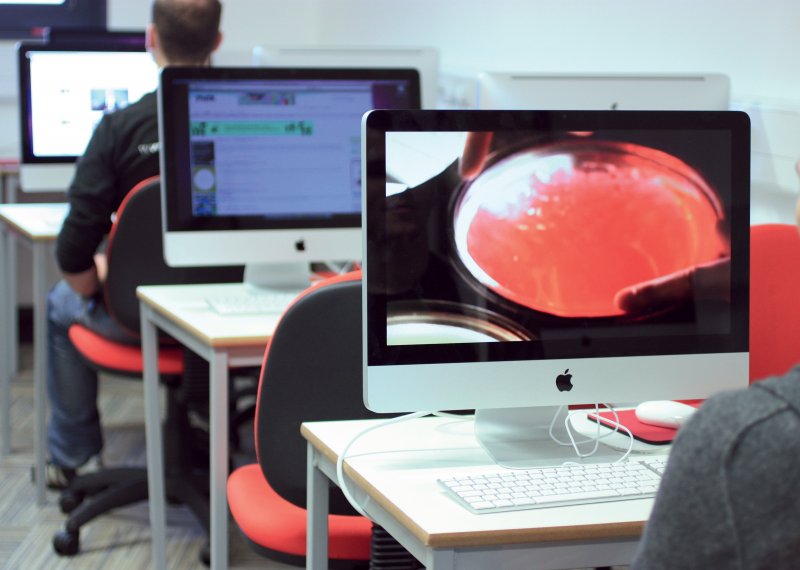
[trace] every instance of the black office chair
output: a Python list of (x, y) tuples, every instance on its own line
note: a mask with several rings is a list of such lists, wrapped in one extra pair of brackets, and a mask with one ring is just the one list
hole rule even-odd
[[(363, 404), (362, 390), (361, 273), (355, 272), (318, 283), (299, 296), (280, 319), (267, 350), (259, 384), (255, 432), (258, 463), (243, 466), (230, 474), (227, 485), (230, 510), (240, 529), (256, 551), (289, 564), (303, 565), (306, 552), (306, 443), (300, 433), (300, 424), (305, 421), (376, 418)], [(419, 567), (417, 561), (380, 527), (373, 527), (369, 520), (357, 515), (337, 489), (330, 496), (329, 553), (332, 567), (367, 567), (374, 569), (411, 569)]]
[[(136, 336), (139, 331), (139, 306), (135, 288), (140, 285), (233, 282), (243, 280), (243, 267), (203, 268), (172, 268), (165, 264), (162, 251), (160, 185), (158, 176), (142, 182), (131, 190), (119, 208), (109, 236), (107, 252), (109, 270), (103, 295), (109, 312), (120, 325)], [(166, 494), (170, 502), (184, 504), (191, 509), (207, 532), (209, 523), (208, 494), (208, 449), (202, 433), (198, 444), (197, 429), (189, 425), (188, 410), (200, 401), (200, 408), (207, 404), (208, 384), (208, 365), (200, 357), (163, 336), (160, 340), (158, 369), (167, 388), (167, 411), (165, 425)], [(80, 550), (79, 531), (84, 524), (112, 509), (148, 499), (146, 467), (107, 469), (75, 477), (60, 496), (60, 507), (68, 516), (64, 530), (54, 535), (53, 544), (56, 553), (73, 556)], [(100, 371), (142, 378), (143, 361), (140, 346), (113, 342), (81, 325), (73, 325), (69, 330), (70, 339), (89, 364)]]

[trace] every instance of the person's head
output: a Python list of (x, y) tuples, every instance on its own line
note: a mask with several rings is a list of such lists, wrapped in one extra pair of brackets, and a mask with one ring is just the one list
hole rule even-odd
[(219, 29), (222, 9), (220, 0), (153, 0), (152, 5), (151, 21), (147, 29), (147, 45), (159, 66), (174, 65), (207, 65), (211, 54), (221, 43), (222, 35)]

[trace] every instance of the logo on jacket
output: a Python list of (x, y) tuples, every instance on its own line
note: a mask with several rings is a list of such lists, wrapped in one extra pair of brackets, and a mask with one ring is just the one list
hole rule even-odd
[(146, 143), (138, 145), (137, 149), (140, 155), (145, 156), (155, 155), (159, 153), (159, 142), (154, 142), (152, 143)]

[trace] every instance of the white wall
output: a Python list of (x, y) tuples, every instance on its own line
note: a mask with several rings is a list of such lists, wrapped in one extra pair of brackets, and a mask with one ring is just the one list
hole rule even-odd
[(736, 95), (800, 100), (798, 70), (792, 54), (798, 54), (800, 5), (796, 0), (496, 0), (403, 0), (319, 0), (320, 34), (321, 42), (361, 41), (365, 43), (432, 44), (442, 49), (443, 66), (475, 69), (552, 71), (716, 71), (730, 75)]
[[(224, 11), (225, 50), (245, 64), (252, 44), (424, 45), (439, 48), (443, 70), (467, 75), (483, 70), (586, 72), (591, 71), (632, 72), (721, 72), (730, 76), (734, 106), (747, 111), (753, 120), (753, 221), (793, 221), (792, 205), (799, 186), (792, 165), (800, 155), (800, 74), (796, 63), (800, 48), (800, 2), (794, 0), (444, 0), (227, 0)], [(122, 5), (136, 5), (142, 22), (146, 21), (146, 9), (134, 0), (111, 0), (110, 23), (128, 22)], [(461, 82), (443, 89), (456, 87), (458, 96), (470, 99)]]
[[(439, 48), (446, 83), (448, 71), (468, 75), (481, 70), (539, 71), (720, 72), (730, 76), (735, 107), (747, 110), (754, 122), (753, 142), (754, 200), (754, 221), (792, 220), (786, 205), (792, 201), (799, 186), (791, 165), (800, 154), (800, 70), (796, 64), (800, 48), (800, 2), (792, 0), (343, 0), (224, 0), (223, 25), (225, 36), (221, 57), (227, 62), (248, 63), (250, 48), (256, 44), (424, 45)], [(5, 41), (0, 46), (0, 155), (16, 154), (18, 145), (16, 121), (13, 44)], [(119, 29), (142, 28), (148, 20), (148, 3), (141, 0), (109, 0), (109, 27)]]

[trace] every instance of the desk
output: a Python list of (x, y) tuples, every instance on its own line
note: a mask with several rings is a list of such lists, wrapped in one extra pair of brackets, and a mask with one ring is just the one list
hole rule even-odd
[(12, 376), (17, 373), (17, 337), (15, 240), (28, 245), (32, 251), (34, 335), (34, 358), (33, 362), (35, 427), (34, 431), (35, 475), (37, 503), (42, 506), (46, 501), (45, 474), (46, 384), (46, 300), (50, 283), (47, 277), (49, 255), (52, 255), (52, 246), (69, 208), (67, 203), (42, 204), (0, 204), (0, 265), (4, 277), (0, 281), (0, 321), (5, 338), (0, 371), (0, 413), (2, 417), (2, 440), (0, 447), (3, 455), (9, 453), (11, 429), (10, 414), (10, 384)]
[[(472, 514), (444, 494), (434, 481), (443, 471), (454, 472), (492, 464), (474, 438), (472, 420), (437, 418), (419, 419), (392, 425), (367, 433), (350, 449), (345, 465), (351, 492), (370, 517), (385, 529), (430, 570), (453, 569), (520, 568), (561, 569), (629, 564), (653, 504), (653, 499), (645, 499), (479, 515)], [(301, 432), (308, 442), (308, 545), (307, 568), (320, 570), (328, 568), (327, 549), (328, 478), (336, 483), (336, 460), (349, 441), (362, 429), (380, 420), (302, 423)]]
[(228, 472), (228, 368), (232, 367), (261, 365), (266, 344), (281, 315), (220, 316), (208, 307), (205, 298), (211, 294), (234, 294), (244, 288), (243, 284), (220, 284), (216, 285), (187, 285), (141, 286), (136, 290), (140, 302), (142, 343), (144, 362), (144, 384), (149, 500), (153, 558), (153, 566), (157, 569), (166, 569), (164, 469), (157, 363), (158, 348), (156, 330), (161, 329), (208, 361), (210, 370), (209, 396), (210, 408), (210, 499), (211, 569), (227, 568), (228, 556), (228, 510), (226, 488)]

